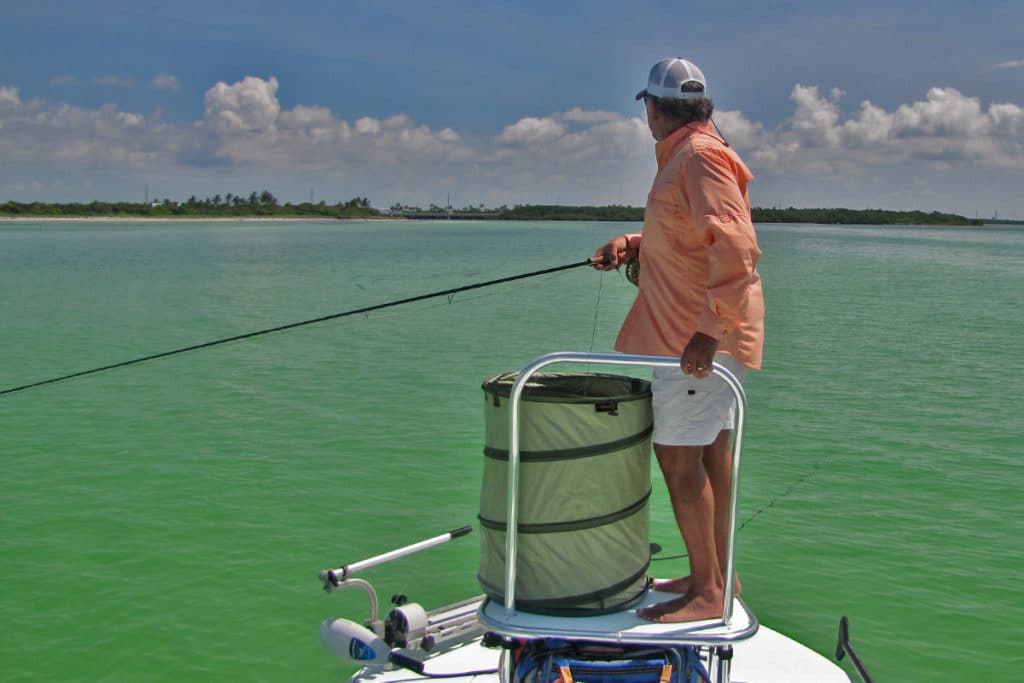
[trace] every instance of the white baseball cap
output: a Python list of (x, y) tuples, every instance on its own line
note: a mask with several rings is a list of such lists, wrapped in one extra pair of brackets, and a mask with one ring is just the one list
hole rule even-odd
[[(700, 69), (690, 61), (680, 58), (666, 58), (655, 64), (650, 71), (647, 88), (639, 92), (636, 96), (636, 101), (648, 96), (660, 98), (683, 100), (707, 97), (707, 86), (705, 78)], [(682, 91), (682, 85), (692, 82), (700, 83), (701, 91)]]

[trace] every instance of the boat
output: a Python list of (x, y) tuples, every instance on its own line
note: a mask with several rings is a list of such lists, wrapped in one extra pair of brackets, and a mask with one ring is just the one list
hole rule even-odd
[[(503, 475), (507, 500), (502, 588), (429, 610), (399, 594), (386, 615), (381, 619), (377, 592), (370, 582), (355, 575), (376, 565), (397, 560), (465, 536), (473, 530), (467, 526), (365, 559), (319, 572), (324, 589), (330, 593), (355, 587), (368, 593), (370, 617), (361, 623), (347, 618), (329, 618), (319, 626), (322, 644), (343, 661), (358, 667), (350, 683), (397, 683), (442, 678), (468, 683), (831, 683), (850, 683), (851, 679), (839, 664), (760, 622), (752, 610), (733, 590), (736, 519), (746, 402), (742, 386), (725, 367), (715, 364), (712, 372), (728, 384), (737, 399), (736, 426), (733, 437), (733, 472), (723, 611), (720, 618), (681, 624), (650, 623), (637, 617), (637, 608), (678, 597), (643, 587), (642, 596), (628, 604), (590, 611), (527, 609), (515, 598), (523, 583), (517, 575), (520, 558), (520, 495), (523, 392), (540, 369), (558, 363), (644, 367), (677, 367), (677, 358), (620, 354), (561, 352), (539, 357), (515, 374), (508, 391), (507, 476)], [(847, 657), (862, 683), (871, 683), (871, 678), (850, 642), (848, 620), (842, 616), (835, 659)]]

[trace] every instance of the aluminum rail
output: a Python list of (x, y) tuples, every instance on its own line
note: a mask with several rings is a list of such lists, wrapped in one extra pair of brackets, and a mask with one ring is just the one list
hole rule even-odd
[[(505, 614), (512, 615), (515, 611), (515, 585), (516, 577), (518, 522), (519, 450), (519, 407), (522, 393), (529, 379), (544, 367), (558, 363), (658, 367), (678, 367), (680, 361), (677, 357), (571, 352), (556, 352), (539, 357), (521, 370), (510, 391), (510, 432), (507, 514), (505, 598)], [(740, 465), (747, 398), (742, 386), (733, 374), (718, 363), (713, 363), (713, 374), (726, 381), (737, 401), (736, 424), (733, 436), (732, 473), (729, 513), (729, 523), (722, 623), (728, 627), (732, 619), (734, 584), (734, 558)]]
[(347, 564), (342, 567), (321, 572), (321, 580), (324, 581), (325, 589), (330, 590), (332, 586), (336, 588), (340, 582), (345, 580), (355, 573), (380, 564), (384, 563), (442, 544), (471, 533), (472, 526), (464, 526), (446, 533), (369, 558), (352, 563)]

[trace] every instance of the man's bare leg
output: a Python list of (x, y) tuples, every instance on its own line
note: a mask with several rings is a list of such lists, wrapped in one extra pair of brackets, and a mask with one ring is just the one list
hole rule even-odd
[[(729, 518), (732, 486), (732, 463), (731, 430), (722, 430), (713, 443), (705, 447), (703, 461), (712, 487), (715, 509), (714, 517), (716, 550), (718, 554), (721, 574), (725, 576), (728, 557), (728, 547), (730, 520)], [(734, 565), (734, 595), (740, 595), (741, 585)]]
[(668, 622), (684, 622), (715, 618), (721, 615), (724, 596), (723, 581), (716, 550), (714, 494), (703, 461), (704, 446), (670, 446), (655, 444), (654, 449), (668, 488), (675, 517), (687, 549), (691, 571), (688, 590), (683, 596), (637, 611), (640, 617), (651, 621)]
[[(729, 508), (731, 492), (732, 472), (731, 432), (723, 429), (711, 444), (702, 447), (702, 457), (706, 473), (711, 485), (714, 501), (714, 522), (716, 551), (720, 564), (720, 571), (724, 578), (726, 569), (729, 523)], [(651, 586), (656, 591), (683, 594), (688, 592), (691, 581), (690, 576), (669, 579), (654, 579)], [(741, 586), (738, 575), (734, 575), (734, 595), (740, 595)]]

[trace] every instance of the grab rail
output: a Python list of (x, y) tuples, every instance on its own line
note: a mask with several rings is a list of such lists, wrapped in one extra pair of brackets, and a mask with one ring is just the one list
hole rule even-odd
[[(539, 357), (522, 369), (512, 386), (510, 393), (510, 442), (509, 447), (506, 551), (505, 610), (508, 615), (514, 614), (517, 550), (519, 463), (519, 404), (525, 385), (536, 372), (547, 366), (558, 363), (659, 367), (679, 367), (679, 357), (571, 352), (556, 352)], [(746, 397), (742, 386), (733, 374), (718, 363), (713, 363), (713, 374), (724, 380), (733, 392), (737, 402), (736, 423), (733, 436), (732, 473), (729, 513), (729, 520), (722, 623), (728, 627), (732, 619), (734, 584), (734, 556), (740, 463), (746, 407)]]

